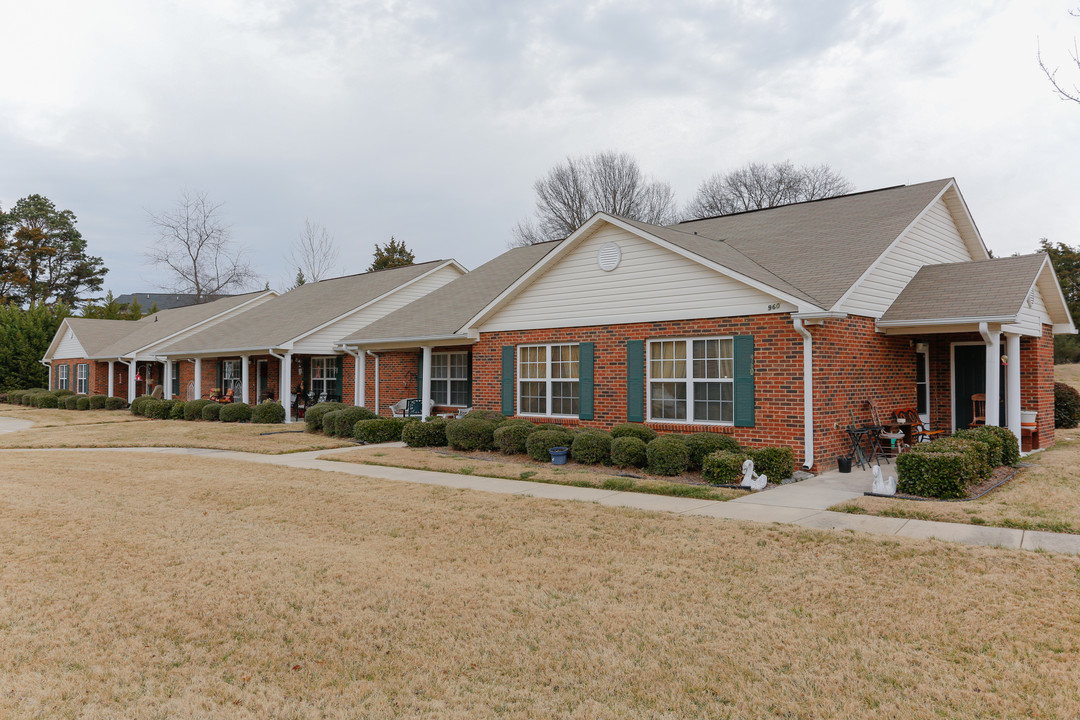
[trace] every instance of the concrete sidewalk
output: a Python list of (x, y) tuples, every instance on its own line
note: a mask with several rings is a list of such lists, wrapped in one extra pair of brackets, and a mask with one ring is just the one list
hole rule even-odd
[[(346, 448), (279, 455), (268, 455), (224, 450), (181, 448), (88, 448), (80, 449), (0, 450), (0, 454), (12, 452), (121, 452), (200, 456), (279, 466), (341, 473), (371, 478), (559, 500), (595, 502), (606, 506), (755, 522), (791, 524), (814, 529), (848, 531), (880, 535), (942, 540), (966, 544), (1080, 554), (1080, 535), (1076, 535), (831, 512), (824, 508), (862, 495), (873, 483), (869, 469), (845, 474), (833, 472), (791, 485), (777, 486), (727, 502), (588, 488), (361, 464), (322, 459), (354, 448)], [(886, 475), (895, 473), (894, 466), (882, 466)]]

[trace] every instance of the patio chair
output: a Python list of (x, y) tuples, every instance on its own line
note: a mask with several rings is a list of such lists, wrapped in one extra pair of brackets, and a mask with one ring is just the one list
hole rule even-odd
[(393, 417), (419, 417), (422, 412), (422, 403), (420, 399), (416, 398), (401, 399), (388, 407)]
[(922, 421), (917, 412), (914, 408), (896, 409), (896, 417), (905, 421), (910, 427), (913, 442), (919, 442), (930, 441), (944, 435), (945, 430), (929, 430)]
[(151, 397), (158, 399), (163, 399), (163, 386), (159, 384), (154, 387), (151, 393)]
[(972, 407), (972, 413), (973, 417), (972, 421), (968, 426), (972, 428), (986, 424), (985, 420), (986, 410), (986, 398), (985, 393), (979, 393), (971, 395)]
[[(884, 418), (876, 405), (871, 399), (867, 401), (870, 408), (873, 426), (876, 430), (876, 444), (880, 455), (885, 457), (887, 464), (891, 455), (897, 455), (902, 447), (905, 436), (902, 431), (893, 432), (890, 428), (892, 423), (883, 422)], [(887, 447), (891, 452), (886, 452)]]

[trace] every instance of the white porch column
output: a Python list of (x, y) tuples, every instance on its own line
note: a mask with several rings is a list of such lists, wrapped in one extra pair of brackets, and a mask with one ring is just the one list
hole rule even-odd
[(1016, 437), (1019, 441), (1021, 437), (1021, 388), (1020, 365), (1020, 336), (1016, 333), (1006, 333), (1006, 354), (1007, 358), (1006, 379), (1006, 419), (1008, 428)]
[(108, 388), (107, 392), (110, 397), (114, 396), (114, 360), (108, 360)]
[(172, 363), (166, 359), (163, 363), (163, 371), (162, 375), (163, 381), (163, 398), (167, 400), (172, 398)]
[(432, 350), (431, 346), (423, 346), (422, 351), (422, 419), (425, 419), (431, 415), (432, 409), (431, 380)]
[(127, 401), (130, 403), (136, 398), (136, 359), (132, 359), (131, 361), (127, 362), (129, 370), (128, 374), (128, 378)]
[(285, 423), (292, 423), (291, 376), (292, 352), (286, 352), (281, 358), (280, 376), (279, 383), (279, 395), (285, 410)]
[(355, 362), (354, 379), (354, 405), (360, 407), (364, 407), (366, 400), (366, 351), (359, 349), (354, 357)]
[(241, 355), (242, 367), (242, 402), (250, 405), (249, 382), (249, 355)]
[(986, 401), (985, 424), (996, 426), (1000, 424), (1000, 330), (989, 330), (984, 323), (980, 323), (980, 331), (986, 343), (985, 360), (985, 397)]
[(194, 384), (193, 399), (202, 399), (201, 378), (201, 358), (196, 357), (194, 361)]

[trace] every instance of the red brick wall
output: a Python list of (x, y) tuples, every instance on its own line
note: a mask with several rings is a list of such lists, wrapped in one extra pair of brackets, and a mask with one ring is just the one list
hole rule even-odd
[(1052, 327), (1048, 325), (1043, 325), (1043, 335), (1039, 337), (1021, 337), (1021, 397), (1022, 409), (1038, 411), (1037, 420), (1039, 431), (1039, 441), (1042, 448), (1048, 447), (1054, 443), (1055, 436), (1054, 423), (1054, 395), (1053, 386), (1054, 380), (1053, 349), (1054, 343)]

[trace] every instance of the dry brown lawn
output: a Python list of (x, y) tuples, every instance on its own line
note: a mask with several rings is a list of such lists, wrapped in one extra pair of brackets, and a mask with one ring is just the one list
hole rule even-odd
[(536, 462), (523, 455), (508, 456), (497, 453), (460, 453), (448, 448), (431, 449), (384, 446), (372, 446), (335, 454), (324, 459), (337, 461), (398, 467), (472, 475), (587, 487), (599, 487), (657, 494), (690, 496), (718, 500), (727, 500), (745, 495), (744, 491), (681, 483), (659, 477), (649, 476), (642, 471), (633, 468), (628, 471), (569, 462), (564, 466)]
[[(136, 417), (125, 411), (83, 411), (33, 410), (9, 412), (14, 406), (0, 405), (0, 416), (12, 417), (45, 423), (23, 431), (0, 434), (0, 448), (54, 448), (121, 447), (187, 447), (232, 450), (271, 454), (326, 449), (346, 446), (353, 443), (317, 434), (304, 433), (302, 425), (199, 422), (152, 420)], [(95, 420), (94, 415), (104, 419)]]
[(1080, 716), (1080, 559), (1065, 556), (764, 526), (363, 479), (351, 476), (192, 458), (103, 453), (2, 453), (0, 468), (0, 717), (95, 718), (416, 718), (747, 718), (1060, 718)]

